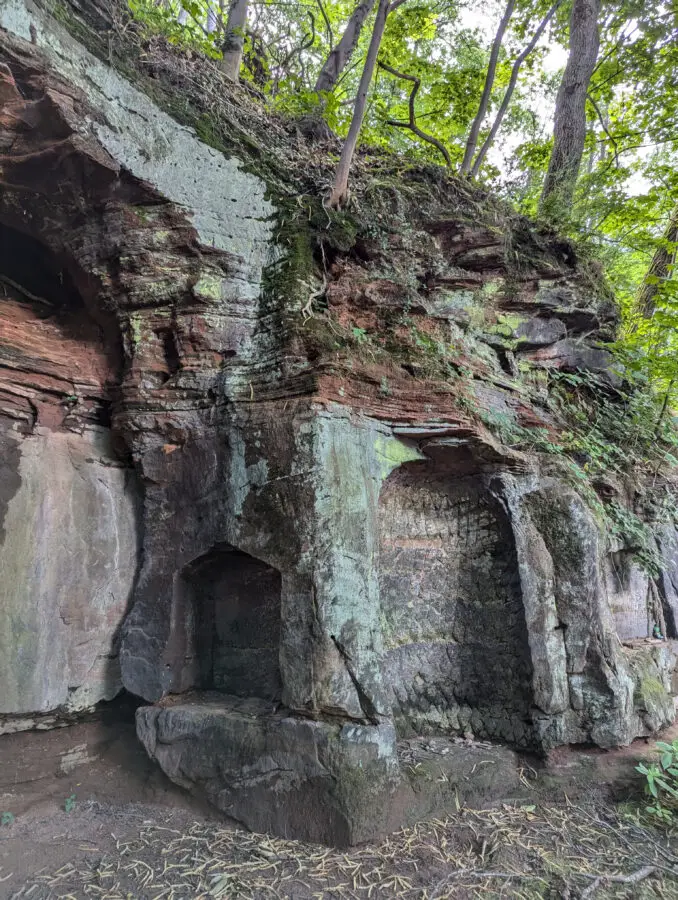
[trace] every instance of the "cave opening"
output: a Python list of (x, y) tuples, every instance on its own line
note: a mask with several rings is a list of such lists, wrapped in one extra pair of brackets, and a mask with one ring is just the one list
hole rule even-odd
[(0, 278), (5, 286), (18, 290), (24, 297), (43, 307), (45, 313), (71, 308), (78, 308), (84, 305), (67, 267), (61, 265), (56, 255), (48, 247), (32, 236), (0, 224)]
[(0, 223), (0, 300), (4, 325), (2, 332), (3, 351), (0, 355), (0, 363), (20, 359), (21, 367), (12, 366), (15, 381), (19, 371), (37, 370), (49, 377), (41, 382), (43, 388), (38, 405), (44, 401), (61, 404), (66, 413), (78, 398), (81, 410), (88, 409), (87, 420), (109, 427), (112, 392), (122, 382), (123, 350), (119, 327), (114, 313), (102, 305), (98, 282), (84, 273), (71, 257), (59, 254), (37, 237)]
[(278, 570), (227, 544), (219, 544), (187, 566), (181, 576), (183, 598), (188, 600), (188, 625), (193, 634), (194, 682), (201, 690), (212, 690), (241, 697), (253, 697), (276, 701), (281, 697), (282, 687), (279, 662), (281, 622), (281, 575)]

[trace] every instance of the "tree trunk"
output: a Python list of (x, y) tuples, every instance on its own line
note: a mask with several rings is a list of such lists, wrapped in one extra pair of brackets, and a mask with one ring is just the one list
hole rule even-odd
[(570, 42), (568, 60), (557, 96), (554, 125), (554, 143), (540, 203), (542, 214), (554, 220), (566, 218), (571, 206), (583, 154), (586, 134), (586, 104), (588, 87), (597, 61), (599, 45), (599, 33), (598, 20), (600, 12), (601, 0), (574, 0), (570, 20)]
[(379, 4), (367, 56), (360, 81), (350, 128), (342, 150), (330, 199), (330, 205), (335, 208), (339, 207), (345, 200), (348, 192), (348, 177), (353, 156), (364, 116), (368, 92), (373, 76), (380, 45), (389, 11), (389, 0), (379, 0)]
[(223, 46), (223, 56), (220, 67), (230, 81), (237, 82), (241, 65), (248, 11), (249, 0), (232, 0), (228, 16)]
[(503, 16), (499, 24), (492, 47), (484, 86), (478, 111), (473, 121), (467, 141), (464, 156), (460, 170), (460, 174), (467, 175), (470, 171), (482, 123), (486, 114), (495, 77), (498, 58), (502, 43), (504, 34), (514, 10), (516, 0), (508, 0)]
[(661, 243), (655, 252), (647, 273), (638, 295), (636, 307), (639, 314), (648, 319), (652, 318), (655, 310), (655, 300), (662, 284), (672, 277), (678, 249), (678, 204), (673, 211)]
[(533, 50), (544, 31), (548, 23), (564, 0), (556, 0), (539, 24), (531, 40), (516, 59), (512, 68), (510, 79), (503, 100), (489, 134), (478, 153), (471, 172), (472, 176), (476, 177), (501, 125), (512, 98), (522, 63)]
[(350, 18), (339, 42), (330, 52), (317, 78), (314, 91), (319, 92), (323, 91), (328, 92), (333, 90), (341, 74), (351, 58), (359, 39), (364, 22), (373, 9), (375, 0), (361, 0), (356, 7)]

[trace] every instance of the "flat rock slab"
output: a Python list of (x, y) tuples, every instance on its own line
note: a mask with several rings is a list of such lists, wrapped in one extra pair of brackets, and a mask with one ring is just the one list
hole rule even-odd
[(253, 830), (342, 846), (362, 842), (433, 814), (518, 796), (523, 792), (518, 753), (501, 746), (442, 738), (424, 738), (402, 742), (396, 749), (391, 726), (344, 725), (295, 717), (264, 702), (216, 695), (195, 695), (193, 702), (143, 707), (137, 711), (137, 732), (149, 754), (172, 780)]
[[(371, 726), (344, 726), (294, 717), (264, 702), (212, 695), (196, 695), (192, 703), (140, 708), (137, 712), (137, 732), (152, 759), (156, 760), (170, 779), (252, 830), (340, 846), (364, 842), (428, 818), (505, 803), (542, 803), (566, 797), (582, 799), (596, 797), (607, 802), (642, 796), (643, 782), (634, 769), (639, 761), (656, 755), (653, 741), (638, 741), (629, 747), (613, 751), (560, 748), (541, 760), (489, 742), (447, 737), (419, 737), (397, 742), (397, 764), (391, 759), (388, 730)], [(678, 731), (676, 725), (664, 735), (670, 741)]]

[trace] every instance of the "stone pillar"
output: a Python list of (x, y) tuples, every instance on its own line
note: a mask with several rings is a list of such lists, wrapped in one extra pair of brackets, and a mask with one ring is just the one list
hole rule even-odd
[(394, 468), (405, 462), (422, 458), (419, 451), (394, 438), (389, 429), (338, 406), (319, 413), (315, 423), (315, 502), (312, 541), (313, 612), (317, 629), (314, 653), (315, 701), (318, 708), (375, 724), (391, 717), (383, 687), (381, 667), (383, 654), (381, 631), (377, 557), (379, 543), (377, 520), (379, 493), (383, 482)]
[(533, 680), (536, 732), (544, 748), (566, 743), (594, 742), (600, 746), (610, 747), (628, 744), (636, 734), (636, 716), (633, 703), (634, 685), (615, 632), (601, 571), (601, 551), (597, 524), (591, 511), (580, 496), (569, 486), (551, 477), (530, 477), (519, 479), (504, 475), (498, 480), (510, 513), (518, 555), (524, 603), (534, 670)]

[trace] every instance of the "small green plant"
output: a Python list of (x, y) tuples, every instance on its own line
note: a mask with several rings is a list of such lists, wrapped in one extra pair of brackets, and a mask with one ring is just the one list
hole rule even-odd
[(15, 821), (15, 817), (13, 813), (9, 811), (5, 811), (0, 814), (0, 825), (11, 825)]
[(356, 327), (352, 327), (352, 334), (357, 343), (361, 344), (365, 343), (369, 341), (369, 336), (364, 328)]
[(382, 376), (380, 384), (379, 393), (380, 396), (385, 398), (391, 395), (392, 392), (387, 378), (384, 376)]
[(76, 805), (76, 794), (72, 794), (64, 801), (64, 809), (67, 814), (72, 812)]
[(631, 552), (637, 564), (652, 577), (658, 577), (663, 563), (652, 530), (648, 524), (642, 521), (636, 513), (613, 500), (605, 505), (605, 511), (611, 536), (620, 538)]
[(651, 799), (651, 805), (646, 808), (647, 813), (665, 823), (671, 823), (678, 812), (678, 739), (669, 744), (665, 742), (659, 742), (655, 745), (660, 754), (658, 763), (653, 763), (648, 766), (643, 763), (639, 764), (635, 769), (646, 778), (646, 790)]

